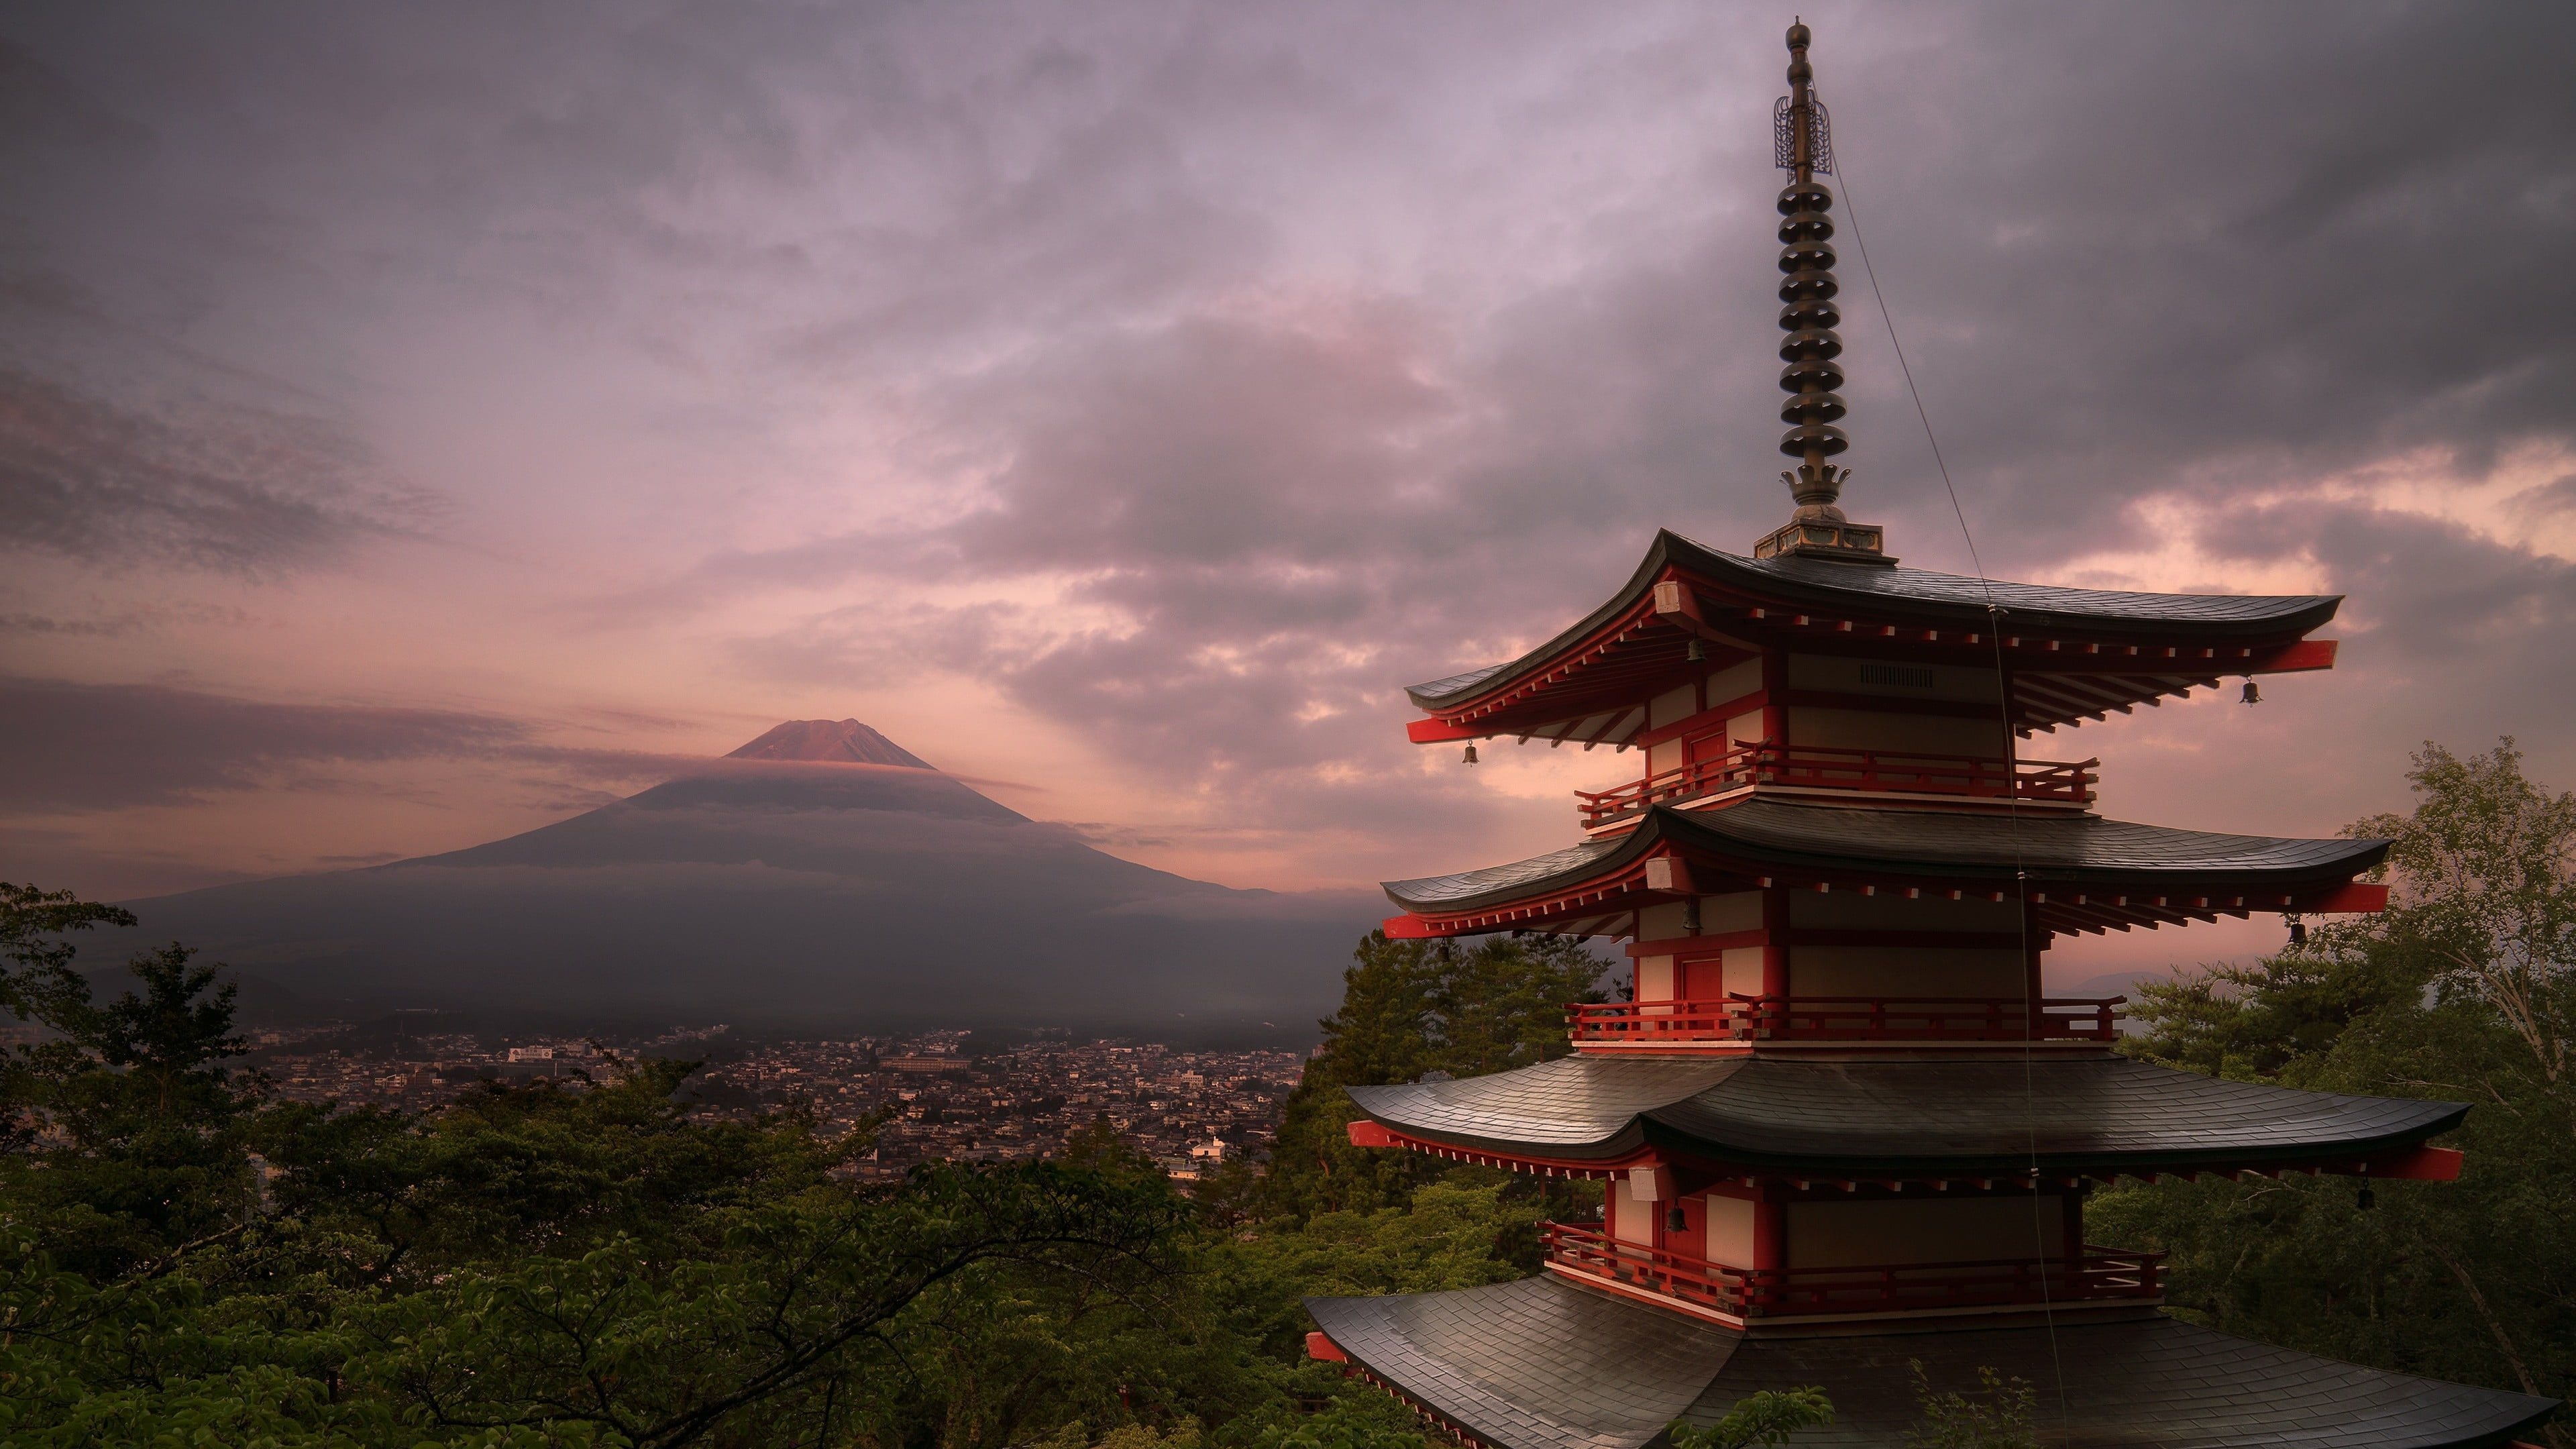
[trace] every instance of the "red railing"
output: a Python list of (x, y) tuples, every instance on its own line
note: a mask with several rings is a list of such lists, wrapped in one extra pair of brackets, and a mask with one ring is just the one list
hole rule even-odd
[(1548, 1259), (1573, 1271), (1742, 1316), (1890, 1312), (1925, 1309), (2156, 1299), (2161, 1295), (2162, 1253), (2134, 1253), (2086, 1244), (2073, 1259), (1989, 1260), (1819, 1268), (1753, 1269), (1720, 1264), (1688, 1253), (1619, 1242), (1594, 1229), (1550, 1223), (1543, 1230)]
[(1567, 1004), (1569, 1035), (1576, 1043), (1636, 1044), (1675, 1041), (1828, 1040), (1934, 1040), (1938, 1041), (2115, 1040), (2117, 1009), (2127, 998), (2059, 998), (1925, 997), (1912, 998), (1731, 996), (1722, 999)]
[(1576, 791), (1583, 825), (1588, 830), (1656, 804), (1673, 803), (1759, 784), (1861, 791), (2023, 800), (2038, 803), (2085, 805), (2092, 802), (2098, 759), (2075, 762), (2021, 760), (1804, 746), (1791, 747), (1766, 742), (1738, 744), (1722, 755), (1688, 764), (1603, 792)]

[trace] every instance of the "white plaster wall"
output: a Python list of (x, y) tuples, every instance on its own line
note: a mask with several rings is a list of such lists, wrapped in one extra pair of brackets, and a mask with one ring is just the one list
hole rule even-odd
[(1761, 659), (1755, 658), (1739, 662), (1709, 677), (1705, 697), (1713, 708), (1762, 688)]
[(1711, 1195), (1704, 1198), (1705, 1246), (1704, 1256), (1714, 1262), (1741, 1268), (1753, 1266), (1755, 1261), (1754, 1237), (1758, 1205), (1751, 1199)]
[(1611, 1179), (1608, 1195), (1611, 1236), (1618, 1241), (1650, 1246), (1653, 1239), (1654, 1222), (1652, 1215), (1659, 1208), (1656, 1203), (1635, 1201), (1629, 1182), (1623, 1177)]
[(1686, 685), (1656, 696), (1649, 703), (1648, 729), (1657, 729), (1677, 722), (1697, 712), (1697, 694), (1694, 687)]
[(1763, 925), (1763, 895), (1758, 890), (1700, 897), (1699, 903), (1702, 934), (1714, 935), (1760, 929)]
[(1637, 963), (1637, 998), (1639, 1002), (1670, 1001), (1675, 999), (1675, 958), (1669, 954), (1640, 957)]
[(2004, 728), (2000, 720), (1795, 706), (1789, 710), (1789, 742), (1798, 747), (1871, 750), (2002, 759), (2006, 754)]
[(1789, 948), (1789, 989), (1793, 997), (1866, 996), (1870, 997), (1945, 996), (2023, 997), (2026, 989), (2027, 969), (2024, 953), (2011, 949), (1799, 945)]
[(2035, 1206), (2029, 1197), (1825, 1201), (1789, 1203), (1786, 1207), (1786, 1262), (1792, 1268), (2024, 1259), (2063, 1254), (2063, 1201), (2055, 1195), (2042, 1195)]

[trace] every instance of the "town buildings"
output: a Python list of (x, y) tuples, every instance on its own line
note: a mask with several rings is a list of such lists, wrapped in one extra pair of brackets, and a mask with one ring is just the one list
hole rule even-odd
[(269, 1034), (251, 1060), (287, 1098), (427, 1111), (482, 1083), (549, 1078), (574, 1091), (616, 1069), (615, 1059), (654, 1055), (705, 1061), (686, 1088), (709, 1114), (745, 1117), (793, 1107), (810, 1113), (822, 1131), (838, 1134), (876, 1120), (872, 1149), (858, 1169), (864, 1177), (897, 1177), (924, 1159), (1021, 1160), (1051, 1155), (1073, 1134), (1101, 1121), (1185, 1182), (1228, 1159), (1265, 1157), (1275, 1135), (1281, 1103), (1298, 1080), (1304, 1058), (1287, 1050), (1185, 1050), (1150, 1044), (1044, 1038), (980, 1052), (967, 1031), (946, 1031), (899, 1038), (746, 1041), (722, 1029), (609, 1042), (570, 1036), (504, 1038), (422, 1024), (396, 1037), (335, 1031)]
[(1440, 1294), (1310, 1299), (1316, 1356), (1352, 1364), (1463, 1441), (1506, 1449), (1637, 1449), (1678, 1419), (1710, 1423), (1747, 1393), (1817, 1384), (1837, 1406), (1837, 1423), (1798, 1442), (1898, 1444), (1917, 1412), (1912, 1363), (1940, 1390), (1973, 1390), (1987, 1368), (2037, 1386), (2043, 1443), (2177, 1446), (2505, 1444), (2549, 1415), (2555, 1401), (2386, 1374), (2236, 1339), (2164, 1315), (2158, 1256), (2087, 1241), (2087, 1194), (2126, 1177), (2308, 1174), (2446, 1180), (2460, 1154), (2430, 1144), (2469, 1110), (2457, 1103), (2348, 1097), (2184, 1074), (2116, 1054), (2113, 1000), (2048, 1000), (2039, 966), (2053, 939), (2262, 913), (2289, 917), (2381, 909), (2383, 841), (2220, 835), (2104, 819), (2092, 809), (2098, 761), (2028, 758), (2025, 740), (2243, 678), (2331, 667), (2337, 598), (2097, 593), (1899, 568), (1879, 531), (1840, 510), (1844, 450), (1829, 145), (1799, 25), (1779, 116), (1781, 320), (1793, 517), (1740, 557), (1664, 532), (1610, 600), (1525, 657), (1413, 687), (1415, 741), (1458, 744), (1510, 737), (1637, 751), (1635, 778), (1577, 798), (1578, 844), (1531, 860), (1387, 884), (1400, 939), (1536, 930), (1625, 941), (1630, 999), (1570, 1010), (1571, 1057), (1479, 1078), (1355, 1089), (1354, 1143), (1608, 1185), (1605, 1222), (1554, 1226), (1544, 1273), (1516, 1283)]

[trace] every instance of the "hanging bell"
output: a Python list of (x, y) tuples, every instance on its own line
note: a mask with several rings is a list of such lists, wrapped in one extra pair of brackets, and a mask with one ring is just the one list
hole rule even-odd
[(1478, 752), (1475, 744), (1471, 742), (1464, 747), (1463, 764), (1472, 766), (1478, 763)]
[(1706, 659), (1706, 652), (1703, 641), (1695, 636), (1689, 640), (1686, 652), (1686, 660), (1693, 663), (1702, 662)]
[(2355, 1204), (2359, 1210), (2367, 1211), (2372, 1209), (2375, 1204), (2375, 1195), (2371, 1186), (2366, 1182), (2360, 1187)]
[(2258, 684), (2250, 678), (2243, 685), (2240, 702), (2246, 705), (2254, 705), (2261, 703), (2261, 696)]
[(2307, 929), (2303, 919), (2294, 915), (2288, 918), (2289, 945), (2295, 948), (2305, 946), (2307, 939)]
[(1684, 1209), (1678, 1204), (1669, 1209), (1667, 1217), (1667, 1229), (1671, 1232), (1678, 1233), (1687, 1231), (1687, 1218)]

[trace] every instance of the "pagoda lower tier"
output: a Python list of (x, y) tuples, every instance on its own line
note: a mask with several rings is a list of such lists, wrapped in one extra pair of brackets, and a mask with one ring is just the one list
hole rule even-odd
[(1363, 1115), (1350, 1124), (1351, 1142), (1540, 1175), (1606, 1181), (1601, 1224), (1549, 1224), (1545, 1257), (1550, 1273), (1687, 1317), (1757, 1334), (1932, 1317), (2038, 1316), (2052, 1321), (2130, 1312), (2162, 1302), (2162, 1256), (2089, 1244), (2084, 1209), (2093, 1187), (2123, 1177), (2340, 1174), (2387, 1179), (2452, 1180), (2462, 1158), (2428, 1140), (2460, 1124), (2465, 1104), (2341, 1095), (2214, 1078), (2137, 1062), (2098, 1049), (2089, 1056), (1927, 1058), (1876, 1051), (1833, 1058), (1755, 1054), (1724, 1058), (1576, 1056), (1478, 1078), (1345, 1089)]
[(1501, 1449), (1641, 1449), (1677, 1419), (1706, 1425), (1751, 1393), (1818, 1385), (1835, 1406), (1834, 1423), (1796, 1435), (1800, 1445), (1902, 1444), (1919, 1416), (1913, 1364), (1936, 1390), (1975, 1391), (1980, 1368), (2022, 1379), (2036, 1391), (2034, 1427), (2045, 1445), (2216, 1449), (2297, 1444), (2315, 1449), (2462, 1449), (2510, 1444), (2550, 1416), (2558, 1401), (2373, 1370), (2242, 1339), (2135, 1309), (2125, 1317), (1989, 1327), (1955, 1320), (1806, 1336), (1756, 1336), (1689, 1319), (1551, 1274), (1490, 1287), (1416, 1295), (1305, 1300), (1322, 1332), (1309, 1342), (1319, 1357), (1344, 1361), (1465, 1442)]

